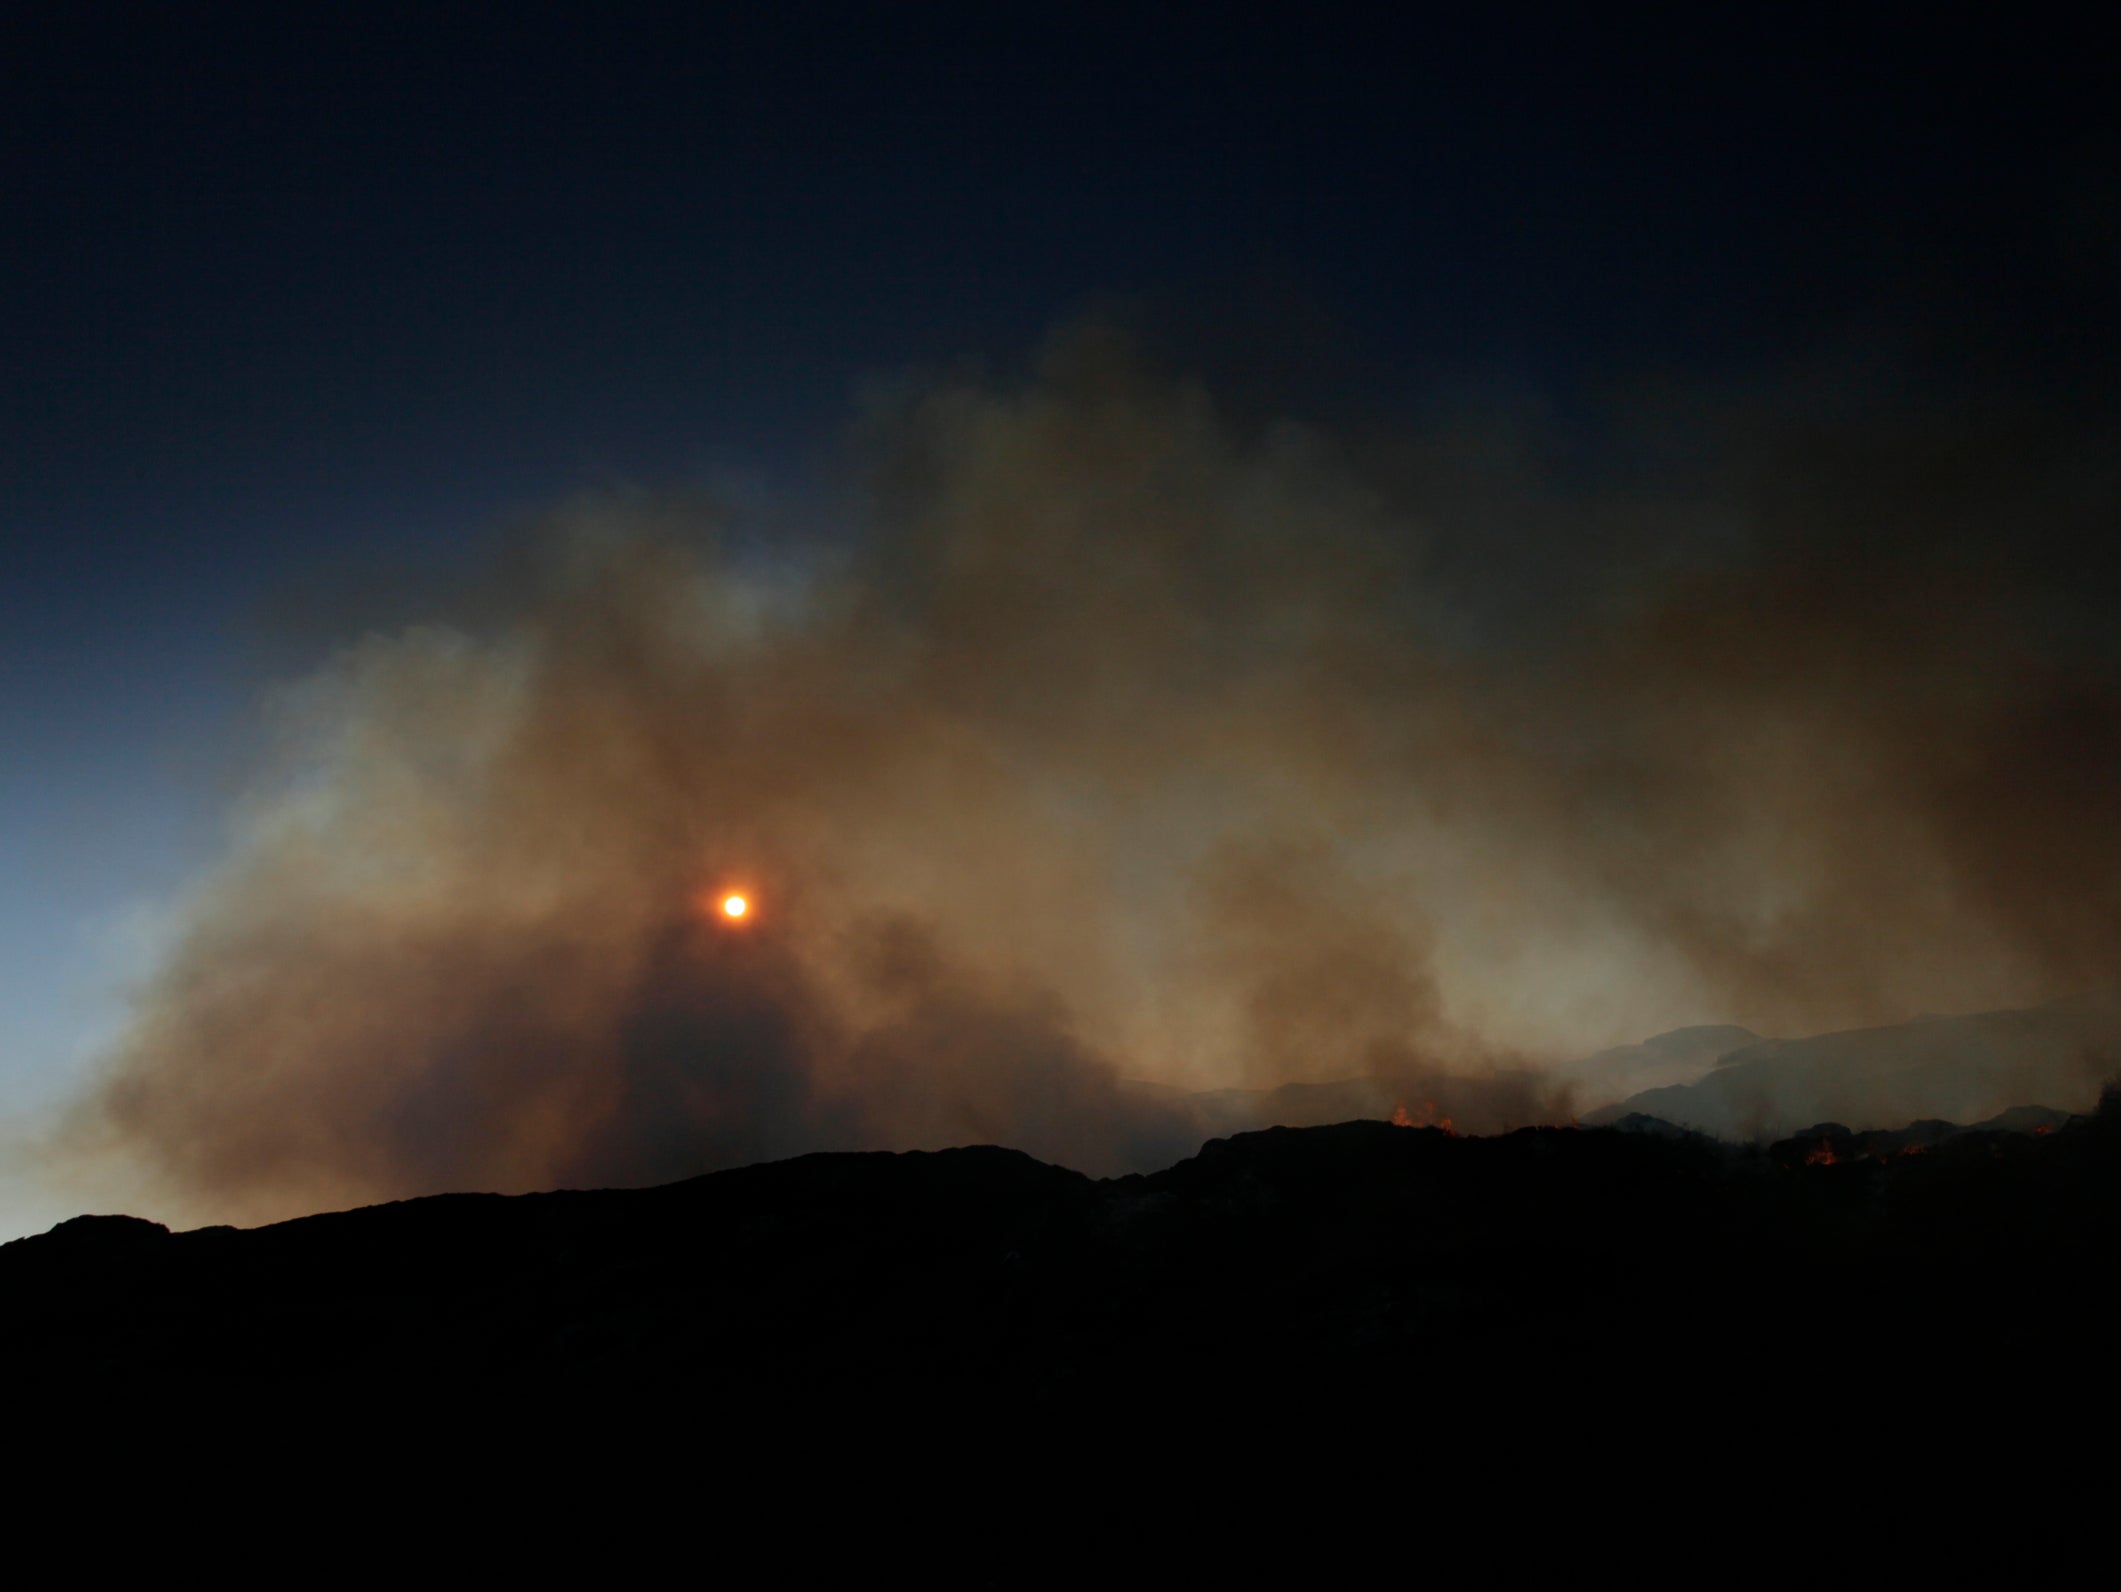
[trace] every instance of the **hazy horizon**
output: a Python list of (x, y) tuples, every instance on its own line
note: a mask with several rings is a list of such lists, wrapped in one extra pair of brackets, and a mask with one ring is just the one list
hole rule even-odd
[(448, 1187), (649, 1180), (809, 1148), (1000, 1140), (1098, 1171), (1169, 1153), (1190, 1128), (1125, 1096), (1129, 1078), (1185, 1090), (1404, 1075), (1521, 1079), (1508, 1110), (1564, 1113), (1568, 1063), (1687, 1024), (1793, 1037), (2111, 993), (2121, 945), (2121, 641), (2112, 622), (2121, 458), (2121, 128), (2090, 51), (2039, 23), (1850, 13), (1819, 29), (1621, 15), (1376, 20), (1355, 11), (1031, 20), (846, 6), (781, 14), (581, 14), (174, 18), (141, 6), (9, 20), (4, 170), (21, 219), (1, 260), (0, 527), (21, 551), (0, 588), (0, 1229), (114, 1201), (242, 1218)]

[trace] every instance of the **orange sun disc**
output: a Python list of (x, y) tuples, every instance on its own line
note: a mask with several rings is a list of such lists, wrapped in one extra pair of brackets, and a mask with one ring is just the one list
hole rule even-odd
[(740, 894), (731, 894), (722, 900), (721, 909), (724, 915), (731, 919), (739, 919), (745, 916), (749, 910), (749, 904), (746, 898)]

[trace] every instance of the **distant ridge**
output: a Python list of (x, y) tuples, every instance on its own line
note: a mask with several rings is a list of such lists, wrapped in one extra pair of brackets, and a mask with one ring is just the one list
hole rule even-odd
[(1922, 1117), (1977, 1123), (2032, 1101), (2060, 1111), (2088, 1111), (2107, 1082), (2121, 1075), (2121, 1000), (2081, 1000), (1955, 1017), (1924, 1017), (1911, 1022), (1800, 1039), (1759, 1041), (1724, 1055), (1697, 1081), (1642, 1090), (1582, 1117), (1592, 1126), (1638, 1113), (1730, 1140), (1771, 1140), (1821, 1121), (1845, 1122), (1858, 1129), (1887, 1129)]
[(1651, 1088), (1694, 1082), (1732, 1053), (1760, 1042), (1761, 1036), (1738, 1025), (1695, 1025), (1661, 1033), (1634, 1045), (1610, 1048), (1583, 1059), (1554, 1067), (1548, 1076), (1575, 1091), (1582, 1105), (1593, 1108)]

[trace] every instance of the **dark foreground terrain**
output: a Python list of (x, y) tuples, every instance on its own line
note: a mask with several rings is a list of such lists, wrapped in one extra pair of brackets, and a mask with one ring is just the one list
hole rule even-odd
[(1240, 1135), (1156, 1175), (1098, 1182), (1004, 1149), (808, 1156), (648, 1190), (440, 1196), (242, 1230), (170, 1231), (130, 1217), (84, 1217), (0, 1248), (0, 1348), (31, 1384), (307, 1379), (458, 1383), (483, 1379), (683, 1390), (725, 1406), (953, 1393), (1016, 1405), (1121, 1389), (1141, 1398), (1340, 1399), (1415, 1410), (1508, 1394), (1753, 1413), (1824, 1376), (1920, 1398), (2105, 1376), (2121, 1243), (2121, 1095), (2096, 1113), (2022, 1131), (1919, 1124), (1901, 1133), (1856, 1135), (1826, 1126), (1767, 1149), (1738, 1149), (1647, 1122), (1603, 1130), (1529, 1129), (1488, 1139), (1368, 1122)]

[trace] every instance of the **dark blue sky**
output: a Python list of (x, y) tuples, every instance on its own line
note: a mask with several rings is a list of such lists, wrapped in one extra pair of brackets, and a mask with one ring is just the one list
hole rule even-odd
[(1294, 405), (1413, 411), (1462, 386), (1500, 387), (1570, 416), (1630, 380), (1742, 378), (1824, 346), (1875, 341), (1901, 380), (2036, 392), (2073, 408), (2110, 402), (2121, 216), (2114, 59), (2095, 37), (1985, 8), (1863, 7), (1799, 30), (1782, 10), (1421, 8), (1388, 22), (1311, 7), (502, 6), (75, 6), (12, 6), (0, 22), (0, 736), (7, 760), (0, 795), (0, 1081), (43, 1077), (94, 1012), (117, 915), (179, 880), (212, 842), (216, 768), (255, 684), (257, 617), (282, 594), (363, 564), (448, 562), (510, 510), (613, 481), (792, 480), (829, 444), (863, 378), (972, 357), (1015, 363), (1058, 321), (1111, 304), (1232, 384), (1263, 383)]

